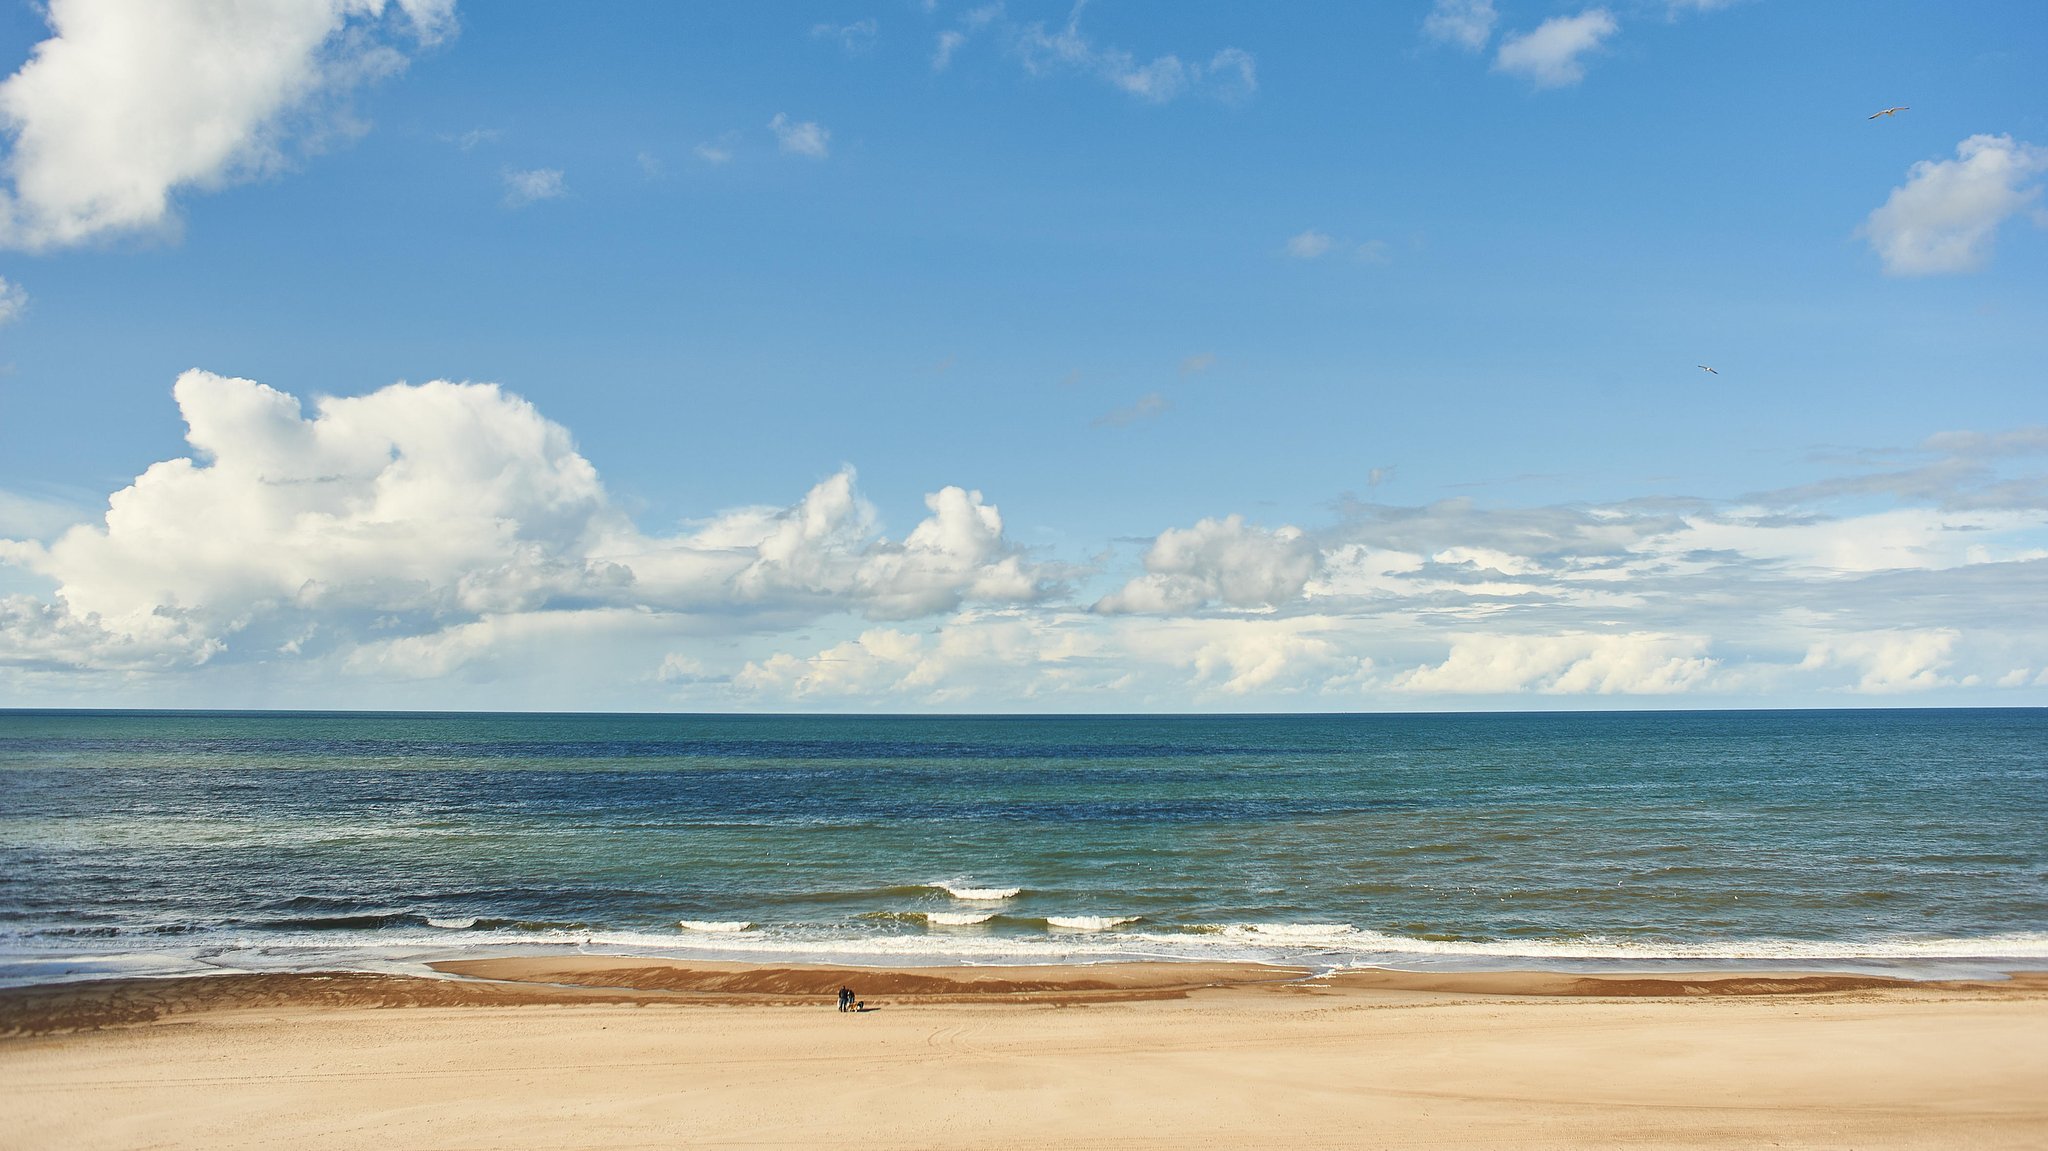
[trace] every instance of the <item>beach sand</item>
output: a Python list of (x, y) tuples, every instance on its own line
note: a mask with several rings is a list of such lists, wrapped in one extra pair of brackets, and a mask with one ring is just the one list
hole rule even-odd
[[(1298, 971), (1230, 964), (1122, 964), (1085, 967), (869, 970), (575, 956), (443, 963), (460, 981), (349, 973), (116, 981), (0, 991), (0, 1147), (275, 1147), (474, 1148), (639, 1147), (1577, 1147), (2037, 1148), (2048, 1146), (2048, 974), (2023, 974), (2004, 982), (1910, 983), (1856, 976), (1726, 974), (1595, 977), (1531, 973), (1443, 975), (1361, 972), (1305, 982)], [(868, 1004), (859, 1016), (834, 1012), (831, 996), (844, 981)]]

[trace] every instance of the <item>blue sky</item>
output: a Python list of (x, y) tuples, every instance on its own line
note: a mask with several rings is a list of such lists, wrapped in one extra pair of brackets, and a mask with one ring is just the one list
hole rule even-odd
[(2040, 400), (2047, 349), (2048, 12), (2033, 4), (1865, 4), (1855, 14), (1773, 1), (1332, 5), (570, 5), (278, 0), (230, 19), (193, 0), (151, 7), (64, 0), (0, 8), (5, 183), (0, 228), (0, 704), (971, 710), (1160, 710), (2048, 703), (2048, 432)]

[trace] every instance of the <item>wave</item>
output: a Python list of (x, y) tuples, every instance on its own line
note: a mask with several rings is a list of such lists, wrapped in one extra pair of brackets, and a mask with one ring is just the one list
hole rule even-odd
[(856, 920), (921, 924), (932, 926), (971, 926), (985, 924), (999, 917), (997, 912), (955, 912), (912, 910), (885, 910), (865, 912), (855, 916)]
[(1358, 929), (1348, 924), (1253, 923), (1249, 924), (1201, 924), (1196, 931), (1255, 942), (1300, 945), (1324, 943), (1348, 943), (1361, 935)]
[(435, 928), (447, 930), (467, 930), (476, 926), (479, 921), (477, 916), (447, 918), (426, 917), (425, 921), (427, 925)]
[(1138, 921), (1141, 916), (1048, 916), (1044, 920), (1050, 927), (1078, 931), (1105, 931), (1126, 924)]
[(684, 919), (679, 921), (679, 926), (692, 931), (716, 934), (734, 934), (751, 930), (755, 926), (752, 922), (743, 920), (735, 921), (705, 921)]
[(928, 889), (944, 891), (954, 899), (966, 901), (1002, 901), (1017, 897), (1024, 889), (1020, 887), (1011, 887), (1003, 888), (960, 886), (954, 885), (963, 881), (937, 882), (925, 886)]

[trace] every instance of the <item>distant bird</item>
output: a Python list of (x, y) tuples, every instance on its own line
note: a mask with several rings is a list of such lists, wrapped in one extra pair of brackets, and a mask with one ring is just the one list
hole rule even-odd
[(1909, 106), (1894, 106), (1882, 110), (1867, 117), (1871, 121), (1881, 117), (1888, 117), (1893, 115), (1898, 112), (1909, 110)]
[(1718, 375), (1717, 370), (1703, 364), (1697, 366), (1702, 370), (1709, 373)]

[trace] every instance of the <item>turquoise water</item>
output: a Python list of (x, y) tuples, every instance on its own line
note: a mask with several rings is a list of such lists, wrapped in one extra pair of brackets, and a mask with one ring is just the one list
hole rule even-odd
[(108, 972), (399, 964), (455, 953), (546, 948), (895, 963), (1069, 961), (1151, 956), (1406, 966), (1790, 962), (1903, 964), (2048, 958), (2048, 710), (1947, 710), (1287, 717), (778, 717), (0, 712), (0, 978), (18, 981)]

